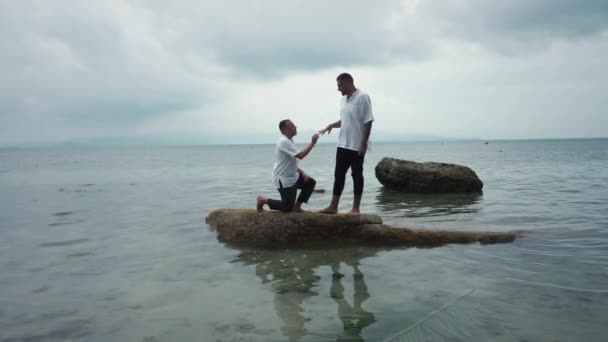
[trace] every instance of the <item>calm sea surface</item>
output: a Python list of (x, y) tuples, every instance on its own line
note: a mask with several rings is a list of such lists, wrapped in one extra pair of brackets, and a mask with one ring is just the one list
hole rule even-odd
[[(219, 243), (203, 218), (215, 208), (254, 207), (256, 195), (278, 196), (270, 181), (274, 152), (273, 145), (148, 148), (0, 150), (0, 341), (498, 341), (605, 341), (608, 334), (608, 139), (586, 140), (515, 141), (374, 144), (366, 159), (363, 211), (380, 215), (390, 225), (438, 229), (489, 230), (495, 231), (524, 230), (527, 235), (508, 245), (452, 245), (436, 248), (340, 248), (320, 250), (282, 250), (268, 251), (237, 248)], [(386, 195), (374, 175), (374, 165), (386, 156), (410, 160), (456, 163), (471, 167), (484, 182), (484, 195)], [(307, 209), (321, 209), (330, 202), (335, 146), (321, 144), (300, 164), (326, 192), (313, 195)], [(340, 211), (348, 210), (352, 200), (352, 180), (348, 178)]]

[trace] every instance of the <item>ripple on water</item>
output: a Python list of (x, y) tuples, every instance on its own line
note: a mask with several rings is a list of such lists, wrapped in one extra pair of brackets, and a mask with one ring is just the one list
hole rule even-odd
[(31, 272), (35, 273), (36, 272), (42, 272), (52, 268), (61, 264), (57, 262), (50, 262), (46, 264), (39, 266), (29, 268), (28, 271)]
[(51, 227), (55, 227), (67, 225), (73, 224), (75, 222), (62, 221), (64, 222), (59, 222), (49, 223), (48, 226)]
[(55, 222), (48, 223), (48, 227), (56, 227), (75, 224), (85, 222), (85, 219), (73, 219), (74, 215), (79, 213), (86, 212), (86, 210), (75, 210), (73, 211), (65, 211), (57, 212), (50, 215), (55, 218)]
[(32, 293), (42, 293), (47, 291), (52, 288), (48, 285), (44, 285), (40, 287), (33, 290)]
[(78, 252), (76, 253), (72, 253), (67, 255), (68, 258), (76, 258), (81, 257), (94, 255), (94, 253), (92, 252)]
[(70, 340), (90, 336), (93, 331), (93, 319), (89, 317), (79, 317), (79, 310), (63, 309), (59, 310), (44, 312), (35, 315), (27, 314), (20, 314), (8, 317), (6, 322), (11, 329), (9, 334), (3, 331), (2, 341), (59, 341)]
[(558, 284), (543, 282), (532, 281), (516, 278), (506, 277), (503, 279), (507, 280), (531, 285), (544, 287), (555, 288), (565, 290), (578, 292), (599, 293), (603, 294), (608, 293), (608, 289), (583, 288), (574, 287), (570, 286), (566, 286)]
[(61, 217), (70, 215), (76, 212), (74, 211), (66, 211), (62, 212), (59, 212), (51, 214), (54, 216), (58, 216)]
[(93, 321), (89, 319), (76, 319), (63, 322), (43, 333), (27, 335), (19, 338), (18, 340), (31, 341), (68, 340), (86, 337), (91, 335), (93, 330)]
[(89, 241), (89, 239), (87, 238), (80, 238), (82, 239), (77, 239), (62, 241), (53, 242), (41, 243), (40, 246), (43, 247), (56, 247), (73, 245), (83, 243)]

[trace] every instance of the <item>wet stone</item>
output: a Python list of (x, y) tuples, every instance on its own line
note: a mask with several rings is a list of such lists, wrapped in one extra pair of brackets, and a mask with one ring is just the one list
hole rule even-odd
[[(378, 246), (426, 246), (433, 247), (454, 243), (465, 244), (478, 242), (482, 244), (507, 243), (515, 240), (519, 233), (515, 231), (503, 232), (485, 232), (413, 229), (382, 224), (382, 220), (378, 215), (365, 214), (355, 217), (348, 217), (344, 215), (331, 215), (316, 213), (283, 213), (270, 211), (258, 212), (254, 209), (216, 209), (209, 213), (206, 219), (210, 229), (217, 233), (218, 240), (227, 243), (265, 249), (296, 247), (300, 248), (307, 245), (326, 246), (333, 244), (354, 244)], [(281, 272), (293, 272), (290, 260), (280, 260), (282, 268)]]

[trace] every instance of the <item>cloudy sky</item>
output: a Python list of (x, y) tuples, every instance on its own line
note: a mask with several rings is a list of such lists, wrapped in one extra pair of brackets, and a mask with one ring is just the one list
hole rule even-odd
[(66, 141), (116, 139), (187, 143), (224, 143), (275, 142), (278, 120), (291, 117), (302, 131), (314, 131), (338, 119), (340, 97), (335, 84), (336, 75), (347, 70), (355, 77), (356, 85), (371, 95), (376, 120), (373, 133), (376, 140), (426, 137), (500, 139), (592, 137), (608, 137), (608, 0), (521, 0), (499, 1), (475, 0), (327, 1), (243, 1), (79, 0), (69, 1), (0, 0), (0, 146), (30, 144), (51, 144)]

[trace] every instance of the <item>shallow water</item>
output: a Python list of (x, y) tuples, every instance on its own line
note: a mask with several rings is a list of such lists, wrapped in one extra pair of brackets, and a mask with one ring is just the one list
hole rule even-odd
[[(53, 149), (0, 151), (0, 341), (336, 341), (382, 341), (394, 336), (399, 341), (604, 341), (608, 325), (608, 140), (578, 140), (466, 142), (375, 144), (366, 159), (363, 211), (381, 215), (386, 224), (424, 228), (502, 231), (520, 229), (527, 233), (510, 245), (451, 245), (438, 248), (369, 248), (337, 247), (333, 249), (264, 251), (233, 247), (218, 242), (203, 220), (209, 211), (223, 207), (253, 207), (256, 195), (278, 195), (270, 183), (273, 153), (272, 145), (110, 149)], [(374, 175), (373, 167), (384, 156), (420, 161), (452, 162), (472, 167), (485, 183), (483, 195), (404, 195), (384, 192)], [(300, 164), (326, 192), (314, 195), (307, 208), (320, 209), (329, 203), (333, 177), (334, 146), (321, 144)], [(340, 210), (346, 211), (352, 200), (352, 181), (348, 179)]]

